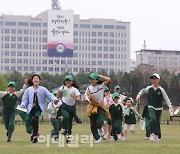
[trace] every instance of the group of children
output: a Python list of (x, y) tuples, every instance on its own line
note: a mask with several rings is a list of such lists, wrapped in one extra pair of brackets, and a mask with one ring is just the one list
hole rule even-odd
[[(136, 123), (136, 114), (141, 119), (145, 119), (146, 127), (146, 139), (156, 142), (161, 138), (160, 121), (162, 110), (162, 104), (163, 100), (167, 103), (170, 112), (173, 113), (173, 109), (169, 99), (164, 90), (159, 84), (160, 80), (160, 76), (158, 74), (154, 74), (150, 77), (152, 85), (140, 91), (136, 98), (137, 102), (144, 93), (148, 93), (147, 101), (142, 116), (132, 107), (133, 102), (132, 98), (128, 98), (120, 93), (120, 86), (118, 85), (114, 87), (114, 93), (111, 95), (107, 85), (111, 82), (111, 78), (95, 73), (91, 73), (89, 77), (89, 82), (90, 84), (85, 91), (86, 99), (90, 103), (87, 107), (87, 115), (90, 119), (90, 128), (96, 143), (100, 143), (103, 137), (104, 139), (108, 138), (112, 135), (114, 141), (117, 141), (120, 136), (123, 136), (123, 140), (127, 142), (128, 130), (133, 133), (135, 133), (134, 127)], [(80, 93), (72, 75), (67, 75), (64, 80), (63, 86), (61, 86), (57, 92), (50, 93), (46, 88), (40, 85), (41, 78), (38, 74), (34, 74), (30, 80), (32, 84), (28, 86), (28, 78), (24, 78), (24, 87), (19, 91), (15, 91), (15, 82), (11, 80), (8, 84), (8, 91), (0, 91), (0, 98), (2, 98), (3, 104), (3, 119), (5, 127), (7, 131), (7, 142), (12, 142), (11, 138), (14, 130), (15, 116), (15, 109), (18, 98), (23, 95), (20, 107), (27, 110), (27, 113), (20, 111), (20, 114), (25, 123), (27, 133), (31, 134), (30, 140), (34, 143), (38, 142), (39, 130), (39, 118), (48, 108), (49, 118), (53, 127), (51, 134), (55, 141), (58, 141), (59, 133), (60, 129), (64, 129), (63, 133), (66, 138), (66, 142), (70, 143), (69, 137), (72, 133), (72, 126), (73, 118), (78, 123), (83, 123), (76, 113), (76, 102), (80, 101)], [(50, 101), (47, 108), (46, 98)], [(124, 120), (124, 127), (121, 126)], [(102, 137), (102, 132), (104, 133)]]

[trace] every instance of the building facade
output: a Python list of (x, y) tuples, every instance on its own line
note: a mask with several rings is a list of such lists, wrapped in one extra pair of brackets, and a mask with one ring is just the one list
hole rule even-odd
[(47, 52), (47, 43), (48, 37), (47, 33), (48, 23), (48, 11), (40, 13), (37, 17), (26, 16), (4, 15), (0, 16), (0, 72), (3, 73), (10, 71), (18, 71), (22, 73), (31, 72), (41, 73), (42, 72), (48, 72), (52, 74), (68, 72), (75, 74), (81, 71), (88, 72), (92, 71), (96, 72), (104, 70), (108, 73), (112, 71), (116, 72), (120, 71), (125, 72), (130, 72), (130, 23), (126, 22), (118, 21), (114, 19), (89, 19), (85, 20), (81, 19), (79, 15), (74, 15), (74, 52), (73, 57), (48, 57)]
[(142, 64), (147, 64), (152, 65), (157, 69), (160, 71), (167, 69), (168, 71), (172, 72), (176, 73), (174, 74), (180, 73), (180, 51), (168, 50), (155, 50), (143, 49), (139, 51), (136, 51), (136, 61), (137, 65)]

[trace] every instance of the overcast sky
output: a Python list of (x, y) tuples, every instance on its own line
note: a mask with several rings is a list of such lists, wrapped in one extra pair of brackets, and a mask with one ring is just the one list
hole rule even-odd
[[(161, 49), (180, 50), (180, 10), (179, 8), (180, 4), (180, 0), (60, 0), (61, 5), (63, 9), (70, 9), (74, 10), (75, 14), (80, 14), (80, 18), (84, 19), (93, 18), (111, 18), (119, 20), (131, 22), (131, 57), (135, 58), (134, 51), (141, 49), (145, 38), (148, 49)], [(0, 13), (6, 14), (21, 15), (30, 15), (35, 16), (44, 11), (51, 8), (51, 0), (0, 0)]]

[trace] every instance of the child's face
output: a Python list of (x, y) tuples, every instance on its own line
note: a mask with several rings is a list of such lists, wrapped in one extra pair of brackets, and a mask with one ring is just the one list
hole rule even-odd
[(127, 100), (125, 104), (125, 106), (130, 107), (132, 106), (132, 104), (131, 100)]
[(67, 80), (65, 80), (65, 83), (67, 87), (71, 87), (73, 83), (73, 81)]
[(156, 86), (157, 85), (159, 85), (160, 80), (158, 79), (151, 79), (151, 83)]
[(39, 77), (38, 76), (34, 76), (32, 81), (33, 83), (33, 85), (39, 85), (40, 81)]
[(89, 81), (92, 86), (96, 86), (98, 82), (98, 80), (95, 80), (90, 78)]
[(112, 99), (115, 101), (113, 102), (118, 103), (119, 97), (116, 97)]
[(120, 93), (120, 89), (114, 89), (114, 92), (116, 92)]
[(110, 96), (110, 91), (105, 91), (104, 95), (106, 96)]
[(11, 84), (8, 88), (8, 92), (11, 93), (13, 93), (15, 91), (15, 87), (12, 85)]

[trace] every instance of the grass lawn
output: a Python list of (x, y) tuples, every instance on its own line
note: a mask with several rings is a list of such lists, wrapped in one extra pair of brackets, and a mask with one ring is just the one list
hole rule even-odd
[[(180, 154), (180, 125), (162, 125), (161, 130), (162, 128), (162, 139), (159, 143), (155, 143), (148, 141), (144, 140), (144, 136), (145, 132), (140, 130), (137, 123), (136, 130), (136, 134), (134, 135), (129, 133), (129, 140), (126, 142), (121, 141), (115, 142), (107, 140), (103, 140), (101, 144), (93, 144), (93, 147), (90, 147), (90, 144), (84, 144), (80, 143), (80, 138), (78, 147), (73, 147), (75, 148), (70, 147), (66, 144), (64, 144), (64, 147), (59, 147), (57, 143), (50, 143), (49, 147), (47, 147), (47, 142), (43, 143), (39, 143), (33, 144), (29, 141), (30, 135), (25, 132), (25, 127), (22, 125), (16, 125), (15, 131), (13, 135), (13, 143), (6, 143), (6, 132), (3, 125), (0, 125), (0, 153), (3, 154), (3, 153), (7, 154), (11, 153), (16, 154), (42, 153), (44, 154), (65, 153), (71, 154), (75, 153), (79, 154), (94, 153), (107, 153), (111, 154), (115, 153), (128, 154), (134, 153), (133, 154), (139, 153), (148, 154), (157, 154), (161, 153), (166, 154)], [(86, 135), (90, 134), (89, 124), (83, 124), (81, 125), (74, 125), (73, 130), (73, 134)], [(51, 125), (40, 125), (40, 131), (41, 135), (46, 135), (50, 133)]]

